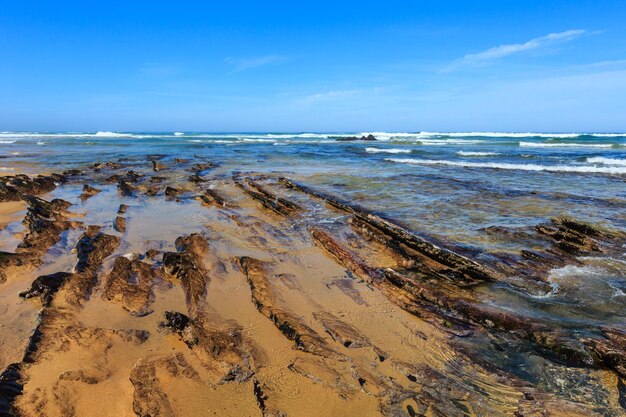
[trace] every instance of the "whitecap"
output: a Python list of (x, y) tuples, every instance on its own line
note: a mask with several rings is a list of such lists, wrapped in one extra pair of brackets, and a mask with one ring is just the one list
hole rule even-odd
[(37, 141), (36, 144), (39, 145), (45, 145), (46, 143), (42, 141)]
[(387, 149), (375, 148), (367, 147), (369, 148), (365, 148), (366, 152), (371, 153), (385, 153), (398, 154), (405, 153), (407, 154), (412, 152), (412, 150), (410, 149), (401, 149), (393, 148)]
[(387, 161), (399, 163), (422, 165), (438, 165), (453, 166), (471, 168), (486, 168), (506, 170), (538, 171), (557, 172), (582, 173), (621, 174), (626, 174), (626, 167), (606, 167), (570, 165), (556, 165), (552, 166), (548, 165), (504, 163), (457, 161), (416, 159), (388, 158)]
[(476, 144), (485, 143), (485, 140), (478, 140), (456, 139), (421, 139), (416, 142), (416, 144), (427, 145), (433, 145), (437, 146), (442, 145), (459, 145)]
[(523, 141), (519, 142), (519, 147), (549, 147), (553, 148), (566, 147), (595, 148), (609, 148), (613, 147), (613, 144), (601, 144), (579, 143), (553, 143), (531, 142), (524, 142)]
[(606, 165), (611, 165), (626, 166), (626, 160), (624, 159), (609, 158), (601, 157), (590, 157), (585, 160), (589, 163), (596, 163)]
[(15, 169), (11, 167), (0, 167), (0, 171), (14, 171)]
[(185, 134), (182, 132), (174, 132), (174, 135), (177, 136), (182, 136)]
[(0, 140), (0, 144), (11, 144), (16, 143), (16, 141), (6, 140)]
[(500, 153), (494, 152), (478, 152), (462, 151), (455, 153), (460, 156), (471, 157), (495, 156), (500, 155)]

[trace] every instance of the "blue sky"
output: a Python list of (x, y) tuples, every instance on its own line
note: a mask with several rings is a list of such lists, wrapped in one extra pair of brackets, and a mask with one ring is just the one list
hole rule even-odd
[(0, 0), (0, 130), (235, 131), (561, 131), (626, 132), (626, 2), (615, 0), (438, 1), (332, 2), (274, 2), (14, 1)]

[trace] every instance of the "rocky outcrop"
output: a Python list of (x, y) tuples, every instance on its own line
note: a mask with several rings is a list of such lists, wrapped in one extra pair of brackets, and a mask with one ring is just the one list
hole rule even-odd
[(252, 300), (259, 311), (273, 322), (278, 329), (290, 340), (292, 340), (297, 348), (311, 353), (327, 357), (336, 357), (337, 353), (328, 346), (324, 339), (317, 334), (313, 329), (303, 323), (302, 319), (285, 310), (280, 308), (277, 304), (270, 285), (266, 270), (267, 266), (259, 260), (248, 257), (240, 257), (238, 261), (243, 273), (245, 274), (251, 290)]
[(152, 288), (155, 280), (157, 278), (156, 273), (149, 264), (137, 259), (131, 260), (124, 256), (116, 258), (113, 268), (106, 278), (104, 286), (103, 297), (109, 301), (115, 302), (119, 304), (132, 315), (139, 316), (145, 316), (152, 311), (148, 308), (152, 302), (154, 297)]
[(0, 202), (17, 201), (24, 199), (26, 196), (43, 194), (54, 190), (58, 184), (68, 181), (68, 175), (55, 174), (49, 175), (41, 175), (34, 177), (29, 177), (28, 175), (21, 174), (13, 176), (8, 176), (0, 177)]
[(203, 205), (210, 206), (224, 207), (227, 205), (223, 197), (215, 191), (211, 189), (206, 189), (204, 193), (200, 195), (196, 196), (196, 199), (200, 201)]
[(234, 177), (235, 184), (247, 194), (262, 204), (266, 208), (282, 216), (290, 216), (301, 210), (300, 206), (286, 199), (277, 196), (267, 190), (267, 189), (256, 182), (248, 178), (244, 178)]
[(80, 200), (84, 202), (88, 199), (101, 192), (101, 190), (94, 188), (87, 184), (84, 184), (82, 192), (80, 196), (79, 195)]
[(79, 306), (83, 300), (87, 298), (90, 294), (97, 281), (97, 273), (103, 260), (114, 252), (120, 243), (120, 237), (109, 235), (100, 232), (100, 227), (96, 226), (90, 226), (87, 230), (80, 238), (76, 245), (76, 251), (78, 260), (75, 266), (75, 272), (68, 280), (66, 286), (66, 299), (69, 304), (75, 306)]
[(167, 252), (163, 254), (163, 268), (166, 273), (177, 278), (180, 281), (185, 293), (187, 303), (191, 311), (194, 311), (199, 303), (204, 300), (206, 293), (206, 288), (209, 281), (208, 274), (203, 262), (203, 257), (207, 254), (209, 249), (208, 244), (205, 238), (198, 234), (193, 234), (188, 236), (180, 237), (175, 241), (178, 252)]
[(338, 141), (376, 141), (377, 139), (376, 137), (371, 134), (370, 134), (366, 136), (362, 136), (359, 138), (355, 136), (341, 137), (336, 138), (335, 140)]

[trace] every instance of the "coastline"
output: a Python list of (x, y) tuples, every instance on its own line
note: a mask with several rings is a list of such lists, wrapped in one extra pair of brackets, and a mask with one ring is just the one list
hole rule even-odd
[[(543, 291), (547, 284), (532, 277), (573, 262), (569, 251), (587, 253), (600, 244), (607, 254), (625, 238), (621, 233), (563, 218), (541, 227), (552, 258), (525, 259), (519, 266), (490, 263), (445, 243), (429, 241), (396, 224), (296, 179), (265, 172), (240, 174), (205, 158), (182, 159), (164, 155), (146, 155), (142, 162), (102, 161), (79, 170), (33, 177), (15, 197), (28, 200), (30, 218), (20, 236), (22, 249), (1, 259), (0, 307), (10, 320), (3, 326), (2, 366), (17, 376), (7, 382), (27, 381), (20, 394), (2, 401), (26, 415), (42, 408), (49, 415), (65, 415), (69, 406), (78, 415), (127, 415), (164, 414), (191, 415), (210, 410), (226, 415), (387, 415), (421, 413), (510, 415), (540, 408), (554, 415), (592, 415), (599, 406), (606, 413), (618, 413), (620, 367), (608, 356), (622, 334), (618, 327), (605, 328), (603, 336), (586, 339), (556, 329), (540, 318), (494, 309), (478, 289), (494, 283), (520, 286), (507, 278), (514, 267), (528, 275), (520, 290)], [(523, 351), (546, 351), (548, 355), (530, 355), (538, 369), (551, 369), (541, 384), (531, 384), (506, 363), (507, 348), (498, 354), (490, 339)], [(581, 381), (600, 396), (590, 397), (585, 390), (567, 393), (550, 388), (549, 380)], [(3, 203), (7, 215), (18, 216), (24, 202)], [(502, 228), (488, 233), (522, 239)]]

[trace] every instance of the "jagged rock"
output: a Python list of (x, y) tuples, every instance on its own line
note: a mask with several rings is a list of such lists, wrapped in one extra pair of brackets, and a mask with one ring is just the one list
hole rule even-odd
[(339, 141), (375, 141), (378, 139), (371, 134), (367, 136), (362, 136), (359, 138), (355, 136), (343, 137), (339, 137), (334, 140)]
[(118, 189), (121, 195), (125, 197), (131, 197), (133, 196), (135, 191), (135, 187), (129, 184), (126, 179), (120, 178), (118, 181)]
[(114, 263), (113, 268), (106, 278), (104, 288), (104, 296), (107, 300), (119, 303), (122, 307), (133, 315), (142, 316), (149, 313), (148, 306), (152, 302), (153, 296), (152, 288), (156, 276), (150, 265), (137, 259), (131, 261), (126, 257), (122, 256), (117, 258)]
[(204, 194), (196, 196), (196, 199), (200, 201), (203, 204), (209, 206), (219, 206), (223, 207), (227, 205), (225, 201), (216, 191), (210, 189), (206, 189)]
[(103, 260), (114, 252), (119, 245), (120, 241), (120, 237), (105, 234), (100, 232), (100, 228), (96, 226), (90, 226), (87, 230), (80, 238), (76, 245), (76, 251), (78, 260), (75, 266), (75, 273), (68, 279), (64, 289), (68, 303), (75, 306), (79, 305), (83, 300), (89, 296), (93, 288), (97, 282), (97, 273)]
[(128, 206), (124, 204), (121, 204), (118, 209), (117, 213), (120, 214), (125, 214), (128, 208)]
[(18, 246), (16, 252), (23, 253), (27, 252), (35, 256), (41, 256), (53, 245), (59, 241), (61, 233), (71, 227), (71, 224), (64, 215), (65, 210), (72, 204), (61, 199), (55, 199), (49, 202), (40, 198), (32, 196), (26, 196), (25, 199), (28, 204), (27, 213), (22, 223), (26, 226), (27, 232), (23, 240)]
[(253, 198), (261, 203), (265, 207), (280, 215), (287, 216), (291, 216), (301, 209), (300, 206), (286, 199), (277, 196), (273, 194), (256, 182), (248, 178), (240, 178), (235, 176), (234, 179), (236, 185)]
[(248, 257), (240, 257), (238, 261), (243, 273), (245, 274), (252, 292), (252, 301), (260, 312), (272, 321), (275, 325), (286, 337), (294, 342), (297, 348), (311, 353), (327, 357), (338, 357), (337, 353), (328, 346), (325, 340), (321, 337), (311, 328), (305, 324), (302, 319), (278, 307), (267, 276), (266, 265), (261, 261)]
[(208, 181), (199, 175), (195, 174), (192, 175), (188, 177), (188, 179), (191, 182), (196, 183), (200, 183)]
[(21, 365), (18, 363), (13, 363), (6, 368), (0, 375), (0, 416), (12, 417), (17, 415), (13, 405), (14, 400), (20, 395), (22, 395), (23, 389), (23, 385), (21, 381)]
[(125, 233), (126, 229), (126, 218), (125, 218), (121, 216), (117, 216), (114, 222), (113, 226), (115, 230), (121, 233)]
[(103, 169), (118, 169), (122, 166), (118, 163), (114, 162), (110, 161), (112, 162), (100, 163), (94, 163), (88, 167), (96, 171), (99, 171)]
[(193, 172), (197, 174), (200, 174), (201, 172), (216, 168), (218, 167), (218, 165), (214, 163), (196, 163), (189, 169)]
[(19, 296), (25, 298), (30, 298), (39, 296), (44, 304), (47, 304), (53, 296), (71, 275), (73, 274), (64, 272), (58, 272), (53, 274), (38, 276), (33, 282), (30, 289), (19, 293)]
[(46, 193), (55, 189), (58, 183), (62, 183), (67, 180), (66, 176), (57, 174), (46, 176), (42, 175), (32, 178), (22, 173), (17, 175), (0, 177), (0, 202), (13, 201), (18, 201), (22, 199), (27, 195), (36, 195)]
[(165, 196), (170, 199), (175, 198), (182, 194), (184, 192), (183, 191), (177, 188), (169, 186), (168, 185), (165, 189)]
[(200, 301), (204, 299), (209, 278), (206, 270), (203, 264), (202, 260), (208, 251), (208, 243), (200, 234), (193, 234), (185, 237), (179, 237), (175, 242), (179, 252), (167, 252), (163, 254), (163, 268), (166, 273), (179, 279), (185, 292), (187, 302), (190, 308), (194, 309)]
[(125, 177), (126, 181), (132, 183), (137, 183), (141, 177), (145, 176), (144, 175), (135, 171), (131, 170), (129, 170), (124, 177)]
[(167, 165), (161, 163), (155, 160), (152, 160), (152, 168), (154, 172), (160, 171), (166, 169), (167, 169)]
[(83, 187), (82, 194), (78, 197), (82, 200), (80, 201), (85, 201), (91, 197), (101, 192), (101, 190), (95, 188), (90, 186), (86, 183)]

